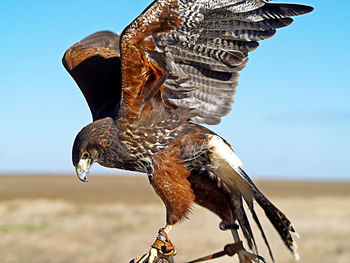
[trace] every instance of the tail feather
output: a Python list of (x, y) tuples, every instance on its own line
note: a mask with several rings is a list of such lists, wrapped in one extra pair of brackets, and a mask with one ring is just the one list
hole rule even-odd
[(254, 197), (257, 202), (263, 209), (266, 215), (275, 228), (278, 232), (285, 244), (297, 259), (298, 258), (298, 254), (296, 250), (297, 248), (294, 240), (292, 234), (297, 235), (297, 234), (292, 224), (288, 218), (274, 205), (256, 188), (253, 188)]
[[(228, 187), (232, 193), (233, 200), (237, 200), (237, 196), (243, 197), (247, 204), (268, 248), (272, 259), (273, 259), (273, 256), (265, 234), (256, 214), (254, 210), (254, 198), (261, 207), (270, 221), (281, 237), (287, 247), (294, 255), (297, 260), (299, 257), (296, 250), (296, 244), (291, 234), (296, 234), (296, 233), (289, 219), (262, 194), (254, 183), (244, 171), (242, 168), (243, 165), (228, 143), (218, 136), (215, 135), (210, 137), (209, 142), (211, 149), (209, 157), (211, 162), (208, 168), (221, 179)], [(242, 203), (238, 205), (233, 202), (232, 206), (233, 206), (232, 212), (236, 220), (238, 221), (247, 240), (253, 244), (252, 232), (247, 218)]]
[[(264, 231), (256, 213), (254, 209), (254, 207), (253, 202), (246, 202), (251, 212), (253, 218), (260, 231), (266, 245), (269, 251), (270, 256), (273, 262), (274, 262), (274, 257), (270, 246)], [(241, 176), (245, 178), (250, 185), (251, 185), (253, 189), (257, 189), (257, 187), (254, 183), (240, 166), (237, 170)]]
[(233, 214), (235, 218), (238, 222), (244, 236), (247, 241), (248, 247), (256, 253), (257, 253), (257, 247), (253, 233), (248, 219), (244, 209), (243, 206), (242, 197), (236, 197), (232, 199), (231, 204), (232, 204)]
[(253, 207), (250, 211), (251, 211), (253, 218), (259, 229), (266, 245), (269, 251), (269, 252), (272, 262), (275, 262), (273, 254), (270, 246), (264, 231), (260, 222), (254, 209)]
[[(300, 258), (297, 252), (297, 247), (292, 235), (298, 236), (292, 224), (288, 218), (274, 205), (268, 199), (257, 187), (241, 167), (235, 170), (243, 177), (244, 177), (251, 186), (253, 196), (257, 203), (261, 206), (269, 220), (277, 231), (287, 247), (293, 254), (296, 259)], [(262, 227), (254, 210), (252, 202), (247, 202), (248, 205), (252, 213), (253, 217), (259, 228), (266, 244), (269, 250), (271, 258), (273, 259), (273, 257), (269, 244), (265, 235)]]

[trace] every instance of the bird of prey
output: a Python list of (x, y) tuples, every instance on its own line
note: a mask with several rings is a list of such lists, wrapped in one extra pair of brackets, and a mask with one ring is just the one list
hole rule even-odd
[(168, 236), (173, 225), (186, 218), (194, 202), (218, 215), (222, 219), (221, 229), (231, 229), (236, 244), (243, 244), (237, 230), (239, 225), (248, 247), (239, 246), (237, 253), (241, 263), (259, 261), (255, 239), (244, 208), (250, 211), (272, 256), (267, 239), (254, 208), (254, 202), (260, 205), (290, 251), (297, 255), (293, 234), (297, 234), (291, 222), (257, 187), (244, 171), (242, 163), (228, 143), (223, 138), (200, 124), (213, 125), (219, 124), (221, 118), (230, 112), (240, 71), (246, 66), (249, 53), (258, 47), (258, 41), (272, 37), (278, 28), (288, 26), (294, 20), (290, 17), (310, 13), (314, 8), (305, 5), (272, 3), (267, 0), (155, 0), (120, 34), (104, 31), (97, 32), (85, 38), (67, 50), (63, 58), (64, 66), (79, 86), (91, 110), (93, 122), (84, 127), (75, 138), (71, 157), (78, 176), (85, 183), (90, 166), (96, 162), (103, 166), (146, 173), (152, 186), (166, 206), (166, 226), (160, 229), (150, 251), (143, 257), (138, 258), (133, 262), (152, 262), (155, 258), (175, 256), (176, 251)]

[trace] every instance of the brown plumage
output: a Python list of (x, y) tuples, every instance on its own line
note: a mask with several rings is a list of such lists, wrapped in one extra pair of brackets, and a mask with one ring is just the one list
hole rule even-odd
[[(296, 249), (292, 235), (295, 231), (287, 217), (279, 210), (261, 193), (242, 168), (242, 164), (229, 145), (220, 137), (199, 124), (218, 124), (223, 116), (227, 115), (231, 110), (240, 70), (247, 64), (249, 53), (258, 47), (258, 41), (273, 36), (277, 28), (292, 24), (292, 17), (313, 11), (311, 7), (291, 4), (272, 4), (259, 0), (209, 0), (205, 1), (187, 0), (159, 0), (154, 2), (119, 35), (106, 31), (97, 32), (85, 38), (67, 50), (62, 63), (78, 84), (90, 108), (94, 122), (83, 128), (76, 137), (73, 148), (73, 163), (80, 179), (84, 182), (89, 168), (95, 161), (104, 166), (148, 173), (151, 184), (166, 206), (166, 227), (163, 233), (166, 238), (170, 226), (185, 218), (194, 202), (216, 213), (227, 225), (238, 221), (250, 249), (257, 251), (252, 229), (245, 213), (243, 202), (247, 204), (267, 244), (267, 240), (254, 209), (254, 199), (261, 206), (289, 249), (294, 253)], [(240, 260), (255, 260), (254, 255), (243, 251), (239, 253)], [(237, 230), (232, 230), (236, 243), (239, 239)]]

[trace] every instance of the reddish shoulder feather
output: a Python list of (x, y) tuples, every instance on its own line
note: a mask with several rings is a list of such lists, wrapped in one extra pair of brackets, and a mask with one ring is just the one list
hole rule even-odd
[(127, 118), (132, 120), (139, 116), (140, 110), (149, 101), (147, 100), (162, 89), (161, 87), (165, 80), (167, 75), (166, 69), (159, 65), (146, 54), (152, 51), (156, 48), (152, 37), (154, 34), (167, 33), (181, 25), (181, 20), (178, 15), (178, 3), (174, 0), (164, 0), (158, 1), (151, 6), (126, 28), (122, 36), (121, 48), (122, 60), (122, 105), (128, 108)]

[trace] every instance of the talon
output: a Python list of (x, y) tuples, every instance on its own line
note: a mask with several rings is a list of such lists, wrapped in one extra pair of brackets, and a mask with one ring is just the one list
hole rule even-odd
[(238, 255), (240, 262), (241, 263), (247, 263), (258, 262), (262, 259), (264, 263), (265, 261), (262, 257), (255, 254), (251, 253), (244, 249), (238, 251)]
[(266, 263), (265, 260), (265, 259), (258, 255), (248, 252), (243, 246), (242, 241), (239, 242), (231, 244), (227, 244), (224, 248), (224, 251), (226, 255), (231, 256), (235, 255), (237, 253), (240, 263), (245, 263), (260, 262), (261, 259), (264, 263)]
[[(143, 263), (164, 262), (174, 262), (173, 255), (174, 257), (177, 253), (177, 252), (174, 246), (168, 238), (167, 231), (166, 233), (165, 229), (160, 229), (158, 233), (157, 237), (154, 243), (153, 243), (149, 252), (141, 257), (138, 257), (128, 263)], [(156, 260), (159, 259), (158, 261)]]

